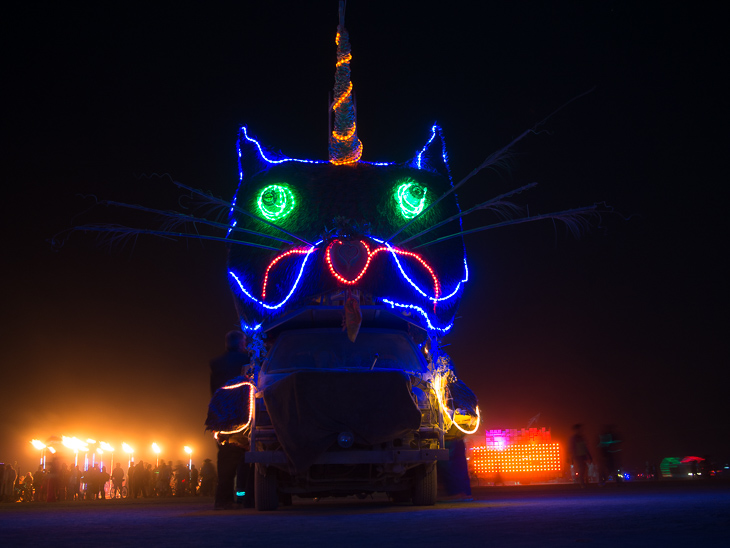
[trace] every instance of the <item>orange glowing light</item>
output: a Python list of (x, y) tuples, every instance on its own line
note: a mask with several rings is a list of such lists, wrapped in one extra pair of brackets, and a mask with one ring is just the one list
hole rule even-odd
[(349, 140), (355, 133), (356, 129), (356, 125), (354, 122), (353, 125), (351, 129), (346, 133), (345, 134), (339, 133), (335, 130), (333, 130), (332, 134), (337, 140), (344, 141)]
[[(338, 118), (343, 112), (340, 108), (346, 103), (346, 109), (351, 108), (353, 84), (348, 79), (346, 89), (342, 89), (342, 84), (336, 84), (337, 93), (331, 109), (339, 114), (335, 122), (335, 128), (332, 132), (332, 138), (330, 142), (330, 163), (334, 165), (344, 165), (357, 163), (362, 156), (362, 144), (356, 135), (356, 124), (348, 115), (344, 121)], [(338, 78), (343, 78), (349, 74), (349, 64), (352, 59), (351, 52), (344, 53), (341, 48), (341, 35), (338, 31), (336, 38), (336, 42), (338, 50), (336, 66)], [(333, 149), (332, 144), (333, 140), (345, 146)]]
[(352, 82), (349, 83), (347, 90), (335, 100), (332, 108), (335, 110), (350, 97), (353, 86)]
[(75, 437), (62, 436), (62, 444), (72, 450), (77, 451), (88, 451), (88, 446), (87, 442), (85, 442)]
[(46, 445), (41, 442), (40, 440), (34, 439), (30, 442), (36, 450), (41, 450), (47, 447), (46, 446)]
[[(337, 60), (336, 64), (336, 68), (346, 63), (348, 63), (352, 60), (352, 56), (350, 52), (341, 58)], [(338, 36), (337, 45), (339, 45), (339, 34)]]
[(330, 163), (334, 165), (344, 165), (358, 162), (362, 156), (362, 143), (357, 139), (357, 144), (354, 151), (348, 155), (342, 158), (331, 158)]

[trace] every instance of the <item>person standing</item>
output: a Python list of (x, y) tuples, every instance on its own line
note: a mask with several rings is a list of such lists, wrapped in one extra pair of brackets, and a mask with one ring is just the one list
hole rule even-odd
[(147, 486), (148, 482), (147, 473), (144, 462), (140, 460), (135, 467), (134, 476), (134, 498), (140, 497), (141, 498), (147, 497)]
[(10, 502), (15, 502), (15, 496), (14, 489), (17, 476), (17, 472), (13, 466), (8, 463), (5, 467), (4, 475), (2, 479), (2, 490), (3, 500)]
[[(250, 492), (246, 485), (248, 479), (250, 466), (244, 462), (246, 449), (231, 440), (219, 438), (217, 459), (218, 483), (216, 487), (214, 509), (228, 509), (233, 507), (234, 501), (234, 483), (238, 483), (236, 489), (239, 492)], [(249, 355), (246, 349), (247, 341), (246, 335), (239, 331), (230, 331), (225, 337), (226, 353), (210, 361), (210, 386), (211, 396), (227, 382), (247, 372), (250, 360)]]
[(136, 498), (136, 489), (135, 466), (135, 462), (130, 462), (128, 469), (127, 477), (128, 489), (128, 498)]
[(243, 374), (248, 367), (250, 359), (246, 348), (247, 342), (247, 338), (245, 334), (239, 331), (231, 331), (226, 334), (225, 341), (226, 350), (224, 354), (210, 361), (210, 390), (211, 396), (220, 388), (230, 380)]
[(599, 485), (605, 485), (612, 476), (617, 485), (621, 483), (620, 466), (621, 439), (619, 435), (617, 434), (613, 425), (606, 425), (599, 436), (598, 445), (601, 460), (600, 464)]
[(80, 469), (77, 464), (71, 471), (69, 483), (70, 491), (70, 496), (71, 500), (80, 500), (80, 487), (82, 476)]
[(585, 488), (587, 481), (587, 473), (588, 463), (593, 461), (586, 442), (583, 436), (582, 427), (580, 423), (573, 426), (574, 433), (571, 439), (570, 445), (574, 468), (578, 478), (578, 483)]
[(45, 473), (40, 463), (36, 472), (33, 477), (33, 485), (35, 493), (35, 498), (34, 500), (38, 502), (43, 500), (45, 483), (46, 479), (45, 477)]
[(190, 473), (190, 492), (193, 496), (197, 496), (197, 491), (199, 476), (199, 472), (194, 463), (192, 466)]
[(123, 469), (121, 467), (120, 463), (116, 463), (116, 465), (112, 473), (111, 477), (114, 488), (118, 491), (121, 498), (124, 475)]
[(99, 476), (98, 488), (99, 490), (98, 494), (100, 499), (106, 499), (106, 484), (110, 478), (109, 472), (108, 474), (106, 467), (102, 466)]
[(201, 479), (200, 492), (201, 496), (212, 496), (214, 493), (214, 489), (216, 481), (216, 470), (210, 458), (206, 458), (203, 463), (200, 474)]

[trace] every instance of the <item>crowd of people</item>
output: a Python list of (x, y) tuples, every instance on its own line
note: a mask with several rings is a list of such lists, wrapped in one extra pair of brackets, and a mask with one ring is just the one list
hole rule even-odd
[[(129, 463), (126, 474), (118, 462), (110, 473), (104, 465), (93, 464), (83, 471), (78, 465), (69, 466), (53, 456), (48, 467), (40, 465), (36, 471), (20, 475), (17, 465), (0, 463), (0, 500), (9, 502), (26, 501), (103, 500), (109, 498), (141, 498), (198, 495), (215, 497), (215, 509), (225, 509), (233, 507), (237, 494), (250, 492), (245, 501), (245, 506), (252, 506), (253, 468), (245, 463), (247, 440), (242, 436), (223, 435), (219, 440), (218, 471), (210, 459), (205, 459), (200, 471), (193, 464), (189, 467), (180, 461), (174, 468), (171, 461), (159, 460), (157, 465), (141, 461)], [(210, 383), (211, 395), (228, 381), (243, 374), (248, 370), (249, 358), (246, 335), (239, 331), (231, 331), (226, 336), (226, 353), (210, 362)]]
[(2, 468), (0, 491), (0, 500), (7, 502), (21, 502), (42, 501), (51, 502), (69, 500), (103, 500), (109, 498), (142, 498), (180, 496), (214, 496), (217, 476), (215, 467), (210, 459), (205, 459), (200, 471), (193, 463), (190, 468), (180, 461), (174, 468), (171, 461), (160, 460), (158, 466), (143, 462), (131, 463), (126, 472), (118, 462), (110, 475), (105, 466), (94, 464), (84, 471), (78, 466), (69, 466), (54, 458), (46, 468), (39, 464), (37, 471), (19, 475), (17, 464), (0, 464)]

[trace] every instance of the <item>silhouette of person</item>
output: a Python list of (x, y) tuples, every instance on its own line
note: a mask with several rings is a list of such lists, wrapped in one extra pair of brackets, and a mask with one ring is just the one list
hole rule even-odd
[(2, 495), (5, 500), (11, 502), (15, 501), (14, 487), (17, 476), (17, 472), (11, 464), (6, 464), (4, 472), (4, 476), (2, 479)]
[(604, 485), (607, 481), (612, 474), (616, 483), (620, 483), (621, 479), (619, 475), (620, 463), (621, 439), (615, 431), (614, 425), (606, 425), (599, 437), (599, 441), (598, 446), (601, 458), (599, 473), (599, 484)]
[(212, 463), (211, 459), (205, 458), (200, 474), (201, 479), (200, 492), (201, 496), (212, 496), (214, 493), (214, 489), (216, 481), (216, 473), (214, 465)]
[(247, 342), (247, 338), (245, 334), (239, 331), (234, 330), (227, 333), (225, 339), (225, 344), (226, 350), (224, 354), (210, 361), (210, 388), (211, 396), (228, 381), (245, 373), (250, 361), (248, 353), (246, 349)]
[(197, 491), (199, 476), (199, 472), (194, 463), (192, 466), (190, 473), (190, 492), (193, 496), (197, 496)]
[[(250, 466), (245, 463), (245, 456), (246, 448), (225, 435), (218, 438), (218, 453), (217, 458), (218, 480), (215, 495), (214, 509), (225, 509), (232, 508), (235, 500), (234, 495), (234, 481), (236, 485), (236, 491), (250, 493), (251, 489), (247, 488)], [(246, 335), (239, 331), (231, 331), (225, 336), (226, 352), (222, 355), (210, 361), (210, 384), (211, 396), (228, 381), (246, 373), (250, 359), (246, 349), (247, 339)]]
[(128, 492), (128, 497), (136, 498), (136, 481), (135, 474), (136, 470), (135, 463), (131, 462), (129, 465), (127, 474)]
[(99, 493), (99, 499), (105, 499), (106, 492), (105, 487), (110, 478), (110, 476), (106, 470), (106, 467), (102, 466), (101, 470), (99, 473), (99, 481), (98, 485)]
[(124, 477), (124, 473), (121, 467), (120, 463), (116, 463), (116, 465), (112, 473), (111, 477), (113, 485), (119, 492), (121, 497), (121, 495)]
[(571, 439), (570, 446), (575, 472), (578, 477), (578, 483), (584, 488), (587, 480), (587, 473), (588, 463), (592, 461), (592, 457), (584, 438), (581, 424), (575, 424), (573, 427), (574, 433)]

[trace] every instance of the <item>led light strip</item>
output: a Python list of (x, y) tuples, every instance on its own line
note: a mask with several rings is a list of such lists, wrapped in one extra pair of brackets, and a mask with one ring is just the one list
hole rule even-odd
[(269, 274), (270, 270), (281, 260), (285, 258), (294, 254), (306, 254), (311, 252), (311, 249), (295, 248), (297, 249), (292, 249), (278, 256), (270, 262), (266, 270), (263, 283), (262, 294), (262, 300), (266, 298), (266, 291)]
[(450, 331), (453, 326), (453, 322), (442, 328), (433, 325), (429, 318), (427, 313), (420, 307), (415, 305), (399, 303), (386, 298), (382, 299), (384, 303), (389, 304), (393, 308), (397, 307), (402, 308), (410, 309), (419, 312), (424, 319), (425, 319), (429, 329), (437, 332), (444, 333)]
[[(335, 92), (339, 93), (332, 105), (332, 110), (335, 114), (335, 128), (332, 132), (332, 138), (330, 142), (330, 164), (339, 165), (353, 164), (359, 162), (363, 149), (362, 142), (357, 138), (352, 101), (353, 84), (349, 79), (350, 69), (349, 64), (352, 59), (352, 55), (349, 51), (349, 42), (345, 37), (345, 46), (341, 47), (342, 34), (338, 31), (336, 35), (336, 41), (338, 57), (336, 64)], [(344, 78), (347, 78), (347, 85), (344, 86)]]
[[(433, 125), (431, 129), (432, 133), (430, 138), (424, 146), (417, 156), (417, 160), (416, 164), (418, 169), (422, 169), (422, 157), (425, 152), (434, 139), (436, 135), (437, 130), (439, 129), (437, 125)], [(445, 155), (444, 156), (444, 160), (446, 160)]]
[[(418, 255), (412, 252), (401, 250), (392, 246), (387, 242), (374, 238), (371, 239), (386, 246), (391, 253), (402, 275), (418, 293), (435, 303), (443, 301), (454, 296), (459, 289), (462, 282), (458, 283), (455, 290), (448, 296), (443, 298), (439, 298), (440, 292), (441, 292), (440, 283), (437, 291), (435, 291), (433, 297), (425, 293), (405, 272), (396, 254), (402, 254), (415, 258), (431, 273), (432, 277), (436, 280), (435, 274), (430, 266)], [(468, 270), (466, 270), (466, 277), (468, 280)], [(465, 270), (466, 268), (466, 260), (465, 262)]]
[[(399, 268), (404, 277), (423, 295), (436, 303), (441, 290), (439, 281), (434, 271), (422, 257), (415, 253), (392, 247), (386, 243), (387, 248), (382, 246), (375, 249), (371, 252), (366, 243), (360, 240), (369, 255), (366, 263), (359, 275), (354, 280), (348, 280), (336, 272), (332, 263), (330, 254), (334, 241), (330, 243), (326, 250), (326, 260), (330, 271), (333, 276), (340, 281), (348, 285), (353, 285), (359, 281), (366, 272), (373, 257), (380, 251), (390, 251), (395, 258)], [(425, 294), (405, 273), (397, 258), (396, 254), (404, 255), (416, 259), (430, 274), (434, 283), (434, 290), (435, 298)]]
[(398, 188), (396, 194), (402, 215), (407, 219), (411, 219), (417, 215), (422, 211), (425, 204), (427, 189), (423, 186), (423, 194), (418, 204), (414, 206), (406, 195), (410, 195), (410, 191), (412, 186), (422, 187), (415, 182), (411, 181), (401, 184)]
[(332, 109), (335, 110), (345, 102), (351, 95), (352, 90), (354, 85), (350, 81), (347, 90), (339, 97), (337, 99), (334, 103)]
[(238, 429), (230, 431), (214, 431), (214, 437), (217, 441), (219, 434), (225, 434), (225, 435), (238, 433), (242, 431), (250, 425), (252, 420), (255, 400), (254, 397), (254, 392), (255, 388), (253, 384), (247, 381), (245, 381), (234, 385), (224, 386), (220, 388), (228, 390), (238, 388), (247, 385), (249, 386), (249, 408), (248, 419), (246, 423)]
[[(272, 184), (262, 189), (258, 196), (257, 203), (260, 211), (265, 218), (270, 221), (274, 221), (284, 218), (289, 215), (296, 205), (296, 201), (292, 192), (287, 184)], [(270, 210), (265, 203), (264, 196), (268, 193), (274, 193), (277, 197), (281, 197), (282, 204), (277, 204), (277, 199), (274, 200), (275, 204)]]
[(476, 407), (477, 421), (476, 426), (471, 430), (466, 430), (461, 427), (453, 420), (452, 416), (453, 412), (449, 410), (445, 403), (445, 393), (447, 388), (446, 383), (447, 374), (441, 374), (436, 372), (431, 382), (436, 393), (440, 408), (445, 417), (447, 417), (450, 422), (447, 427), (445, 424), (445, 430), (448, 430), (452, 425), (465, 434), (472, 434), (476, 432), (480, 424), (480, 411), (478, 406)]
[(339, 133), (335, 130), (333, 130), (332, 134), (336, 139), (340, 141), (344, 141), (349, 140), (355, 133), (356, 129), (356, 125), (354, 122), (352, 127), (347, 133), (343, 134)]
[(233, 271), (229, 271), (229, 275), (236, 281), (240, 290), (244, 294), (250, 299), (266, 309), (271, 310), (276, 310), (282, 307), (291, 297), (298, 286), (302, 276), (304, 268), (310, 256), (318, 244), (308, 249), (299, 271), (298, 275), (289, 293), (281, 302), (274, 305), (269, 305), (257, 299), (246, 289), (238, 276)]
[[(311, 160), (288, 158), (284, 158), (277, 160), (267, 158), (263, 151), (263, 149), (258, 141), (248, 136), (247, 130), (246, 126), (242, 126), (240, 131), (242, 132), (246, 140), (255, 144), (259, 152), (260, 157), (265, 161), (272, 164), (279, 164), (287, 162), (296, 162), (314, 164), (330, 163), (326, 161)], [(243, 175), (242, 168), (240, 168), (240, 179), (243, 180)]]

